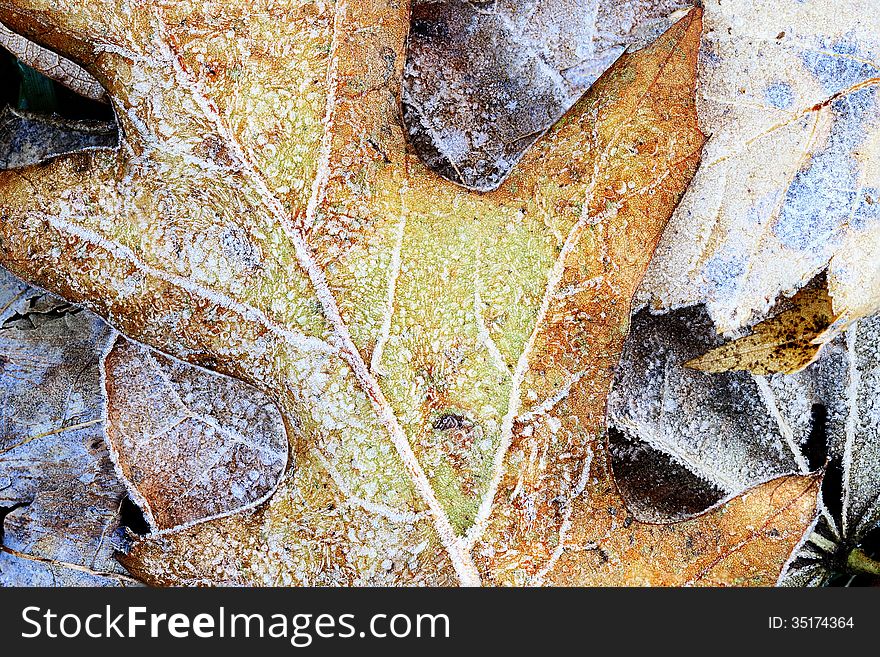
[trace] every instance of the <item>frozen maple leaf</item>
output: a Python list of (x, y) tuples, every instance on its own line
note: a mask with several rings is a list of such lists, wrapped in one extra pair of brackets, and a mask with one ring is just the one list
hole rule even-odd
[(80, 62), (106, 88), (124, 133), (119, 151), (61, 157), (49, 166), (0, 174), (0, 259), (15, 272), (96, 311), (128, 335), (182, 360), (248, 381), (273, 399), (284, 413), (295, 463), (268, 502), (259, 507), (139, 541), (124, 561), (134, 574), (153, 583), (584, 583), (771, 582), (814, 515), (816, 479), (799, 476), (767, 484), (711, 515), (671, 528), (628, 521), (609, 475), (602, 437), (605, 399), (629, 319), (630, 301), (665, 224), (697, 167), (703, 143), (692, 97), (702, 13), (695, 9), (646, 50), (624, 56), (526, 157), (500, 190), (482, 196), (442, 182), (407, 152), (398, 107), (408, 15), (407, 3), (303, 4), (155, 3), (122, 11), (110, 3), (52, 5), (17, 0), (3, 2), (3, 22)]
[(705, 303), (719, 331), (732, 331), (763, 317), (781, 295), (794, 292), (823, 270), (828, 269), (828, 290), (839, 327), (880, 307), (880, 258), (880, 52), (880, 13), (858, 0), (827, 3), (792, 0), (710, 0), (705, 3), (706, 30), (701, 59), (697, 97), (703, 129), (711, 134), (699, 173), (673, 217), (637, 299), (663, 309)]

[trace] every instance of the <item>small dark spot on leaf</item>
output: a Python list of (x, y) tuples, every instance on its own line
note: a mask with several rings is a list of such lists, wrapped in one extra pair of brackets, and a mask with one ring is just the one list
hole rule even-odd
[(444, 39), (448, 38), (450, 33), (448, 25), (440, 17), (440, 13), (437, 7), (443, 3), (432, 3), (418, 6), (413, 9), (413, 18), (411, 22), (411, 34), (416, 37), (421, 38), (437, 38)]
[(472, 426), (472, 423), (463, 416), (455, 413), (447, 413), (436, 418), (432, 424), (432, 428), (439, 431), (447, 431), (463, 429)]
[(391, 161), (387, 154), (377, 142), (371, 138), (368, 138), (367, 141), (368, 145), (376, 151), (382, 156), (384, 162), (387, 164), (391, 163)]

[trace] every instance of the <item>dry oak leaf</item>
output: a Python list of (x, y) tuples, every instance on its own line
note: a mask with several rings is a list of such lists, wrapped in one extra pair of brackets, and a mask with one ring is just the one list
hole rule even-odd
[(702, 12), (695, 9), (649, 48), (623, 57), (531, 152), (499, 191), (481, 195), (457, 188), (428, 172), (406, 149), (398, 104), (410, 7), (405, 2), (311, 3), (158, 2), (119, 9), (113, 2), (2, 0), (0, 21), (83, 64), (108, 91), (125, 136), (118, 151), (64, 157), (42, 168), (0, 173), (0, 258), (11, 270), (97, 312), (133, 338), (181, 359), (248, 381), (272, 397), (285, 414), (295, 464), (269, 502), (256, 509), (137, 542), (124, 562), (132, 573), (150, 583), (377, 584), (575, 583), (772, 580), (812, 519), (816, 481), (792, 477), (758, 489), (700, 520), (670, 529), (625, 522), (601, 447), (605, 399), (628, 324), (630, 302), (662, 229), (698, 165), (703, 138), (697, 126), (693, 93)]
[[(636, 299), (663, 311), (705, 303), (718, 329), (728, 335), (765, 317), (779, 297), (792, 294), (826, 268), (839, 332), (848, 322), (880, 309), (880, 116), (877, 91), (880, 87), (880, 21), (876, 0), (706, 0), (697, 89), (698, 111), (703, 129), (711, 135), (700, 170), (672, 218)], [(591, 82), (590, 71), (606, 67), (627, 43), (637, 43), (679, 5), (669, 0), (623, 0), (609, 4), (591, 0), (543, 0), (471, 2), (464, 0), (422, 0), (415, 3), (416, 24), (410, 46), (404, 92), (404, 112), (415, 148), (443, 175), (481, 189), (495, 185), (519, 155), (576, 96), (577, 86)]]

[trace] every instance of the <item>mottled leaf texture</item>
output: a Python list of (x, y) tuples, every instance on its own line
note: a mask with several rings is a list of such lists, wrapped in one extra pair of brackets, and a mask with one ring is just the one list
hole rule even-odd
[(97, 352), (108, 340), (109, 328), (89, 313), (22, 284), (8, 273), (0, 271), (0, 397), (0, 518), (2, 522), (2, 545), (0, 552), (0, 585), (73, 585), (104, 586), (129, 585), (132, 581), (112, 556), (122, 545), (119, 510), (126, 490), (117, 479), (102, 437), (102, 411)]
[[(825, 268), (839, 329), (851, 319), (873, 313), (880, 305), (880, 118), (877, 89), (880, 85), (880, 14), (862, 0), (706, 0), (697, 94), (701, 127), (711, 136), (700, 171), (674, 215), (636, 301), (666, 310), (704, 303), (720, 332), (734, 331), (765, 317), (780, 296), (790, 296)], [(587, 0), (551, 0), (516, 3), (441, 0), (416, 4), (421, 23), (411, 40), (404, 108), (415, 145), (429, 162), (449, 177), (481, 188), (490, 187), (574, 94), (580, 66), (607, 66), (638, 31), (663, 22), (661, 17), (677, 8), (673, 2), (591, 2)]]
[(704, 138), (697, 126), (693, 96), (702, 11), (692, 10), (648, 48), (622, 57), (530, 152), (498, 191), (481, 195), (444, 182), (406, 151), (399, 103), (409, 11), (408, 3), (157, 2), (120, 9), (112, 2), (1, 0), (3, 22), (82, 64), (108, 91), (124, 135), (119, 150), (66, 156), (40, 168), (0, 173), (0, 259), (21, 276), (100, 313), (132, 338), (177, 358), (252, 383), (278, 405), (285, 417), (294, 466), (268, 501), (251, 509), (139, 540), (123, 562), (139, 579), (158, 584), (405, 584), (771, 582), (813, 518), (817, 481), (808, 477), (785, 478), (753, 491), (712, 514), (673, 528), (629, 523), (610, 477), (602, 436), (606, 395), (629, 321), (630, 302), (657, 240), (698, 165)]
[(609, 400), (610, 443), (615, 479), (628, 505), (637, 516), (664, 523), (697, 514), (757, 484), (793, 472), (825, 469), (818, 524), (785, 569), (783, 585), (821, 585), (863, 574), (877, 577), (880, 566), (869, 557), (871, 539), (880, 524), (880, 487), (877, 474), (880, 467), (880, 440), (876, 396), (880, 366), (877, 351), (880, 316), (857, 320), (825, 347), (817, 361), (797, 373), (763, 376), (742, 372), (707, 374), (683, 367), (687, 359), (720, 341), (705, 308), (694, 307), (654, 316), (642, 309), (635, 317)]
[(20, 61), (83, 96), (95, 100), (106, 101), (106, 94), (100, 83), (81, 67), (74, 62), (38, 45), (32, 41), (12, 31), (0, 22), (0, 46), (10, 52)]
[(726, 344), (714, 348), (710, 351), (685, 363), (686, 367), (710, 373), (716, 373), (734, 370), (748, 371), (760, 375), (798, 372), (816, 359), (822, 346), (829, 338), (829, 329), (836, 319), (833, 308), (833, 301), (828, 292), (824, 278), (820, 285), (802, 288), (795, 294), (781, 311), (755, 325), (749, 334)]
[(135, 491), (152, 530), (166, 529), (233, 512), (264, 501), (274, 489), (287, 464), (288, 442), (281, 414), (265, 396), (240, 381), (217, 375), (170, 359), (120, 337), (104, 359), (104, 381), (108, 410), (105, 432), (121, 474)]
[(829, 292), (839, 327), (880, 307), (880, 107), (880, 14), (875, 3), (858, 0), (708, 0), (704, 3), (706, 28), (701, 56), (697, 97), (702, 129), (711, 134), (701, 167), (665, 233), (638, 300), (666, 309), (704, 303), (719, 330), (727, 333), (764, 317), (780, 295), (790, 295), (827, 267)]
[(476, 190), (496, 189), (522, 155), (626, 49), (642, 47), (657, 37), (691, 6), (683, 0), (624, 0), (610, 3), (597, 0), (483, 0), (416, 0), (413, 4), (412, 27), (408, 44), (402, 101), (405, 122), (415, 150), (430, 167), (448, 179)]
[(720, 342), (713, 325), (704, 308), (687, 308), (655, 316), (643, 309), (635, 315), (607, 404), (610, 445), (616, 482), (632, 513), (643, 519), (662, 523), (699, 514), (719, 502), (761, 483), (787, 474), (810, 471), (800, 446), (809, 434), (810, 404), (791, 408), (794, 425), (787, 424), (777, 408), (784, 402), (775, 398), (766, 378), (739, 371), (714, 376), (684, 367), (685, 362)]

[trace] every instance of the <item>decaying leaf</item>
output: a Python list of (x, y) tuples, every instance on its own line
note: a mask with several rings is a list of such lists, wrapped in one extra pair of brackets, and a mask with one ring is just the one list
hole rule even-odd
[(806, 473), (812, 469), (803, 455), (802, 445), (810, 433), (810, 405), (791, 406), (792, 426), (780, 417), (777, 400), (765, 377), (739, 372), (711, 375), (684, 367), (684, 362), (720, 343), (715, 328), (704, 309), (695, 307), (654, 315), (644, 309), (635, 314), (607, 404), (611, 454), (616, 483), (631, 512), (639, 518), (657, 522), (670, 522), (698, 514), (761, 483), (792, 473)]
[[(718, 330), (726, 334), (765, 318), (778, 297), (790, 296), (826, 268), (838, 331), (854, 318), (871, 314), (880, 306), (880, 121), (876, 95), (880, 80), (880, 18), (857, 0), (833, 3), (759, 0), (708, 0), (704, 3), (706, 23), (699, 66), (697, 97), (701, 126), (711, 136), (702, 166), (663, 238), (636, 301), (664, 310), (705, 303)], [(602, 45), (592, 51), (594, 28), (578, 24), (578, 17), (633, 11), (648, 26), (672, 4), (586, 3), (593, 11), (565, 11), (566, 2), (547, 1), (538, 7), (530, 1), (517, 10), (506, 3), (426, 2), (423, 34), (415, 34), (406, 93), (418, 99), (408, 113), (411, 132), (419, 150), (447, 176), (476, 186), (489, 185), (499, 176), (481, 170), (506, 165), (506, 156), (541, 133), (541, 121), (556, 112), (569, 79), (566, 69), (554, 66), (554, 54), (580, 52), (584, 62), (604, 61)], [(547, 13), (551, 25), (563, 24), (544, 47), (519, 46), (534, 25), (528, 19), (535, 11)], [(497, 70), (484, 66), (483, 53), (503, 52), (509, 40), (512, 44)], [(463, 34), (444, 28), (449, 22), (465, 29)], [(506, 93), (517, 103), (494, 102)], [(467, 126), (474, 134), (459, 132), (460, 126)], [(522, 79), (535, 82), (521, 90)]]
[(98, 148), (116, 148), (118, 136), (115, 124), (111, 122), (70, 120), (55, 116), (46, 116), (5, 107), (0, 112), (0, 169), (21, 168), (44, 162), (63, 154), (90, 150)]
[(830, 328), (837, 318), (833, 309), (833, 301), (828, 292), (826, 282), (823, 277), (817, 285), (802, 288), (790, 299), (785, 308), (772, 317), (760, 322), (753, 327), (750, 334), (715, 348), (700, 356), (687, 361), (684, 365), (707, 373), (717, 373), (734, 370), (748, 371), (758, 375), (798, 372), (816, 359), (823, 345), (831, 336)]
[(106, 94), (102, 86), (88, 73), (80, 66), (68, 59), (61, 57), (51, 50), (46, 49), (14, 32), (0, 22), (0, 46), (14, 55), (17, 59), (48, 77), (64, 85), (82, 96), (99, 101), (107, 101)]
[(124, 547), (119, 514), (126, 490), (117, 480), (102, 435), (102, 408), (97, 355), (109, 336), (109, 328), (92, 315), (24, 285), (5, 272), (0, 272), (0, 373), (0, 396), (0, 519), (2, 523), (0, 555), (0, 585), (126, 585), (132, 582), (113, 557), (114, 550)]
[(152, 530), (166, 529), (230, 513), (265, 501), (274, 489), (287, 464), (288, 439), (280, 414), (264, 395), (239, 381), (204, 371), (170, 359), (119, 337), (103, 360), (104, 382), (108, 410), (105, 432), (121, 475), (134, 491)]
[(717, 344), (719, 339), (705, 309), (697, 307), (653, 315), (642, 309), (635, 317), (609, 400), (609, 423), (612, 429), (611, 448), (615, 479), (630, 508), (639, 517), (666, 522), (699, 513), (763, 481), (787, 474), (825, 468), (818, 524), (788, 566), (781, 582), (790, 585), (818, 585), (866, 573), (878, 576), (875, 541), (880, 513), (877, 477), (880, 449), (877, 411), (873, 408), (879, 371), (877, 356), (879, 316), (859, 320), (827, 345), (817, 361), (797, 373), (761, 376), (743, 372), (708, 374), (683, 367), (692, 354)]
[(159, 2), (120, 10), (111, 2), (45, 7), (35, 0), (3, 0), (2, 21), (83, 64), (108, 91), (125, 135), (118, 150), (66, 156), (40, 168), (0, 173), (0, 259), (15, 272), (101, 314), (128, 335), (176, 357), (252, 383), (283, 409), (295, 466), (266, 504), (140, 540), (123, 561), (132, 573), (150, 583), (381, 584), (766, 582), (776, 575), (814, 516), (816, 479), (796, 476), (767, 484), (702, 518), (668, 528), (628, 521), (613, 483), (602, 438), (606, 395), (629, 321), (630, 302), (661, 232), (696, 169), (702, 148), (693, 95), (702, 12), (693, 10), (647, 49), (622, 57), (556, 127), (531, 150), (499, 191), (480, 196), (439, 180), (406, 151), (398, 107), (408, 15), (407, 3), (296, 4)]
[(706, 24), (697, 94), (702, 128), (713, 136), (707, 145), (703, 164), (668, 227), (638, 299), (664, 309), (705, 303), (719, 331), (730, 332), (764, 317), (778, 297), (794, 292), (827, 267), (828, 290), (841, 326), (880, 307), (880, 111), (880, 13), (857, 0), (829, 3), (792, 0), (706, 0)]
[(409, 38), (402, 99), (403, 114), (413, 148), (432, 169), (448, 179), (474, 189), (495, 190), (523, 154), (628, 47), (634, 49), (645, 46), (665, 30), (691, 6), (683, 0), (626, 0), (610, 3), (593, 0), (492, 0), (476, 2), (465, 0), (416, 0), (413, 4), (412, 26)]

